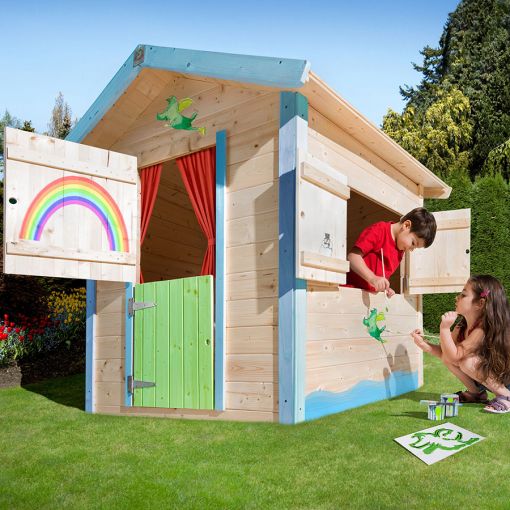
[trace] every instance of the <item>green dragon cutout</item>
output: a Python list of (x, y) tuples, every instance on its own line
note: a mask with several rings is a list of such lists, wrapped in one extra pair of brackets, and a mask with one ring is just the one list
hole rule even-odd
[(175, 129), (193, 131), (198, 131), (201, 135), (205, 135), (206, 130), (205, 127), (196, 127), (192, 126), (192, 122), (196, 119), (198, 112), (194, 112), (190, 117), (185, 117), (180, 113), (191, 105), (193, 100), (189, 98), (185, 98), (179, 101), (174, 95), (166, 99), (168, 104), (166, 110), (156, 115), (157, 120), (169, 122), (165, 125)]
[(386, 326), (381, 327), (380, 329), (376, 322), (385, 320), (385, 316), (383, 312), (379, 313), (376, 308), (372, 308), (370, 311), (369, 317), (363, 318), (363, 325), (367, 327), (367, 330), (370, 335), (381, 343), (385, 343), (385, 340), (381, 337), (381, 333), (385, 330)]
[(422, 449), (424, 454), (430, 454), (439, 449), (449, 451), (459, 450), (471, 445), (479, 440), (478, 436), (465, 441), (462, 438), (462, 433), (448, 428), (439, 428), (432, 432), (418, 432), (413, 434), (413, 438), (417, 440), (413, 443), (410, 443), (409, 446), (416, 448)]

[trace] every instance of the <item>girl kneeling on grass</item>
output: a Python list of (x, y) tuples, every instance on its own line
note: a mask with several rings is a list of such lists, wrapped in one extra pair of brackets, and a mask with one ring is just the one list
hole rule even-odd
[[(508, 300), (501, 283), (494, 277), (487, 275), (480, 275), (469, 278), (462, 291), (457, 297), (455, 310), (444, 313), (440, 325), (440, 345), (431, 344), (423, 339), (423, 334), (419, 329), (410, 333), (416, 344), (424, 351), (438, 357), (455, 376), (466, 386), (467, 390), (458, 392), (460, 403), (486, 403), (484, 411), (501, 414), (510, 412), (510, 312)], [(459, 314), (463, 317), (451, 332), (451, 327)], [(496, 395), (489, 403), (487, 396), (487, 389)]]

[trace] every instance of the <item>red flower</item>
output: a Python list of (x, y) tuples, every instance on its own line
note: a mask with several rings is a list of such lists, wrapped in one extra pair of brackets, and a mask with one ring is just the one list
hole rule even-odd
[(8, 327), (7, 330), (7, 332), (11, 332), (12, 331), (12, 327)]
[(15, 332), (19, 334), (20, 333), (20, 329), (18, 326), (16, 329), (15, 327)]
[(24, 337), (20, 337), (19, 340), (21, 342), (25, 341), (24, 340)]
[(8, 321), (9, 316), (7, 315), (9, 314), (4, 314), (4, 321)]
[(14, 322), (10, 322), (10, 326), (13, 327), (15, 326), (15, 323)]

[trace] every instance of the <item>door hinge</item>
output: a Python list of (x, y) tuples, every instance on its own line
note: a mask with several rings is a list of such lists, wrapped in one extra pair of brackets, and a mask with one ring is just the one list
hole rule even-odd
[(136, 302), (135, 303), (134, 298), (129, 298), (128, 303), (128, 313), (131, 318), (134, 314), (134, 312), (140, 310), (148, 308), (155, 307), (157, 303), (151, 302)]
[(134, 394), (134, 390), (140, 388), (144, 388), (155, 387), (157, 383), (144, 381), (135, 380), (132, 376), (128, 376), (128, 389), (129, 393)]

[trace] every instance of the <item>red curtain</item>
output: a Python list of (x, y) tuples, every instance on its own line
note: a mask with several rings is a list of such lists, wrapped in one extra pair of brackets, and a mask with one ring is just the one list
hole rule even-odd
[[(150, 166), (140, 169), (141, 179), (141, 220), (140, 243), (140, 249), (143, 244), (147, 231), (157, 194), (162, 168), (162, 164)], [(140, 282), (144, 284), (144, 280), (141, 268), (140, 271)]]
[(187, 155), (176, 160), (183, 181), (190, 199), (199, 224), (207, 239), (208, 243), (201, 270), (201, 275), (215, 275), (215, 192), (216, 162), (216, 148), (213, 147), (205, 150)]

